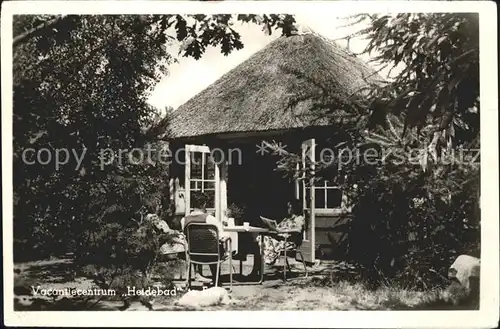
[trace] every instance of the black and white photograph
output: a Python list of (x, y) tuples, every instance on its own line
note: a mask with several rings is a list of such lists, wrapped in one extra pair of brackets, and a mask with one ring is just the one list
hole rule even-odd
[(499, 314), (498, 105), (496, 3), (479, 1), (286, 1), (8, 1), (2, 4), (2, 203), (4, 263), (4, 311), (7, 325), (303, 327), (414, 327), (484, 328), (497, 326)]

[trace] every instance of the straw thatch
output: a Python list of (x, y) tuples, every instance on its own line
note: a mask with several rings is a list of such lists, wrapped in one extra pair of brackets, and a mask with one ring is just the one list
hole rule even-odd
[(250, 132), (299, 128), (314, 126), (329, 125), (332, 115), (327, 116), (316, 110), (325, 105), (333, 116), (349, 114), (353, 100), (379, 78), (374, 71), (361, 60), (334, 42), (313, 33), (278, 38), (274, 41), (229, 72), (173, 112), (168, 131), (171, 138), (188, 137), (234, 132)]

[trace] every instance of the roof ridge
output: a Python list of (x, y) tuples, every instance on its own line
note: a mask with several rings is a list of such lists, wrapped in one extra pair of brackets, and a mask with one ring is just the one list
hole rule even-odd
[(324, 39), (328, 39), (306, 24), (296, 24), (296, 30), (295, 34), (299, 35), (312, 34), (316, 36), (318, 36)]
[(304, 24), (297, 24), (296, 27), (296, 32), (293, 34), (298, 35), (303, 35), (312, 34), (316, 36), (322, 36), (318, 33), (308, 25)]
[[(327, 37), (311, 29), (310, 33), (306, 33), (311, 34), (319, 38), (330, 45), (331, 46), (341, 49), (347, 55), (349, 56), (346, 58), (352, 60), (357, 61), (362, 61), (357, 55), (357, 54), (353, 52), (348, 48), (341, 45), (334, 40)], [(345, 58), (344, 54), (338, 53), (338, 55), (342, 56)]]
[(343, 47), (333, 40), (317, 32), (309, 26), (307, 25), (300, 24), (298, 26), (296, 35), (306, 35), (310, 34), (315, 36), (326, 42), (331, 45), (341, 48), (347, 52), (350, 56), (357, 57), (355, 53), (351, 52), (348, 48), (344, 47)]

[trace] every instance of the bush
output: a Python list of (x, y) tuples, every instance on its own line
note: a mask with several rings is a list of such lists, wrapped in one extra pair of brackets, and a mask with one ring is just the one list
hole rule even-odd
[[(339, 140), (333, 140), (326, 146), (340, 156), (346, 147), (354, 154), (363, 154), (364, 150), (370, 148), (378, 150), (379, 158), (368, 161), (354, 158), (341, 165), (337, 161), (322, 163), (317, 158), (316, 169), (316, 178), (323, 178), (342, 188), (345, 195), (346, 209), (351, 209), (353, 218), (349, 228), (348, 259), (362, 265), (364, 278), (376, 285), (387, 279), (395, 280), (401, 284), (424, 289), (436, 285), (443, 286), (448, 283), (447, 276), (449, 267), (459, 254), (478, 255), (480, 248), (479, 176), (479, 162), (468, 159), (456, 159), (450, 164), (444, 164), (443, 158), (427, 159), (427, 148), (413, 135), (407, 132), (406, 140), (390, 140), (391, 143), (370, 139), (356, 127), (348, 132), (339, 145)], [(290, 177), (296, 174), (297, 155), (285, 154), (277, 165)], [(409, 150), (420, 151), (419, 162), (399, 158), (398, 154), (408, 155)], [(469, 144), (457, 145), (452, 151), (472, 149), (478, 149), (477, 140)], [(373, 135), (379, 136), (391, 135), (390, 131), (379, 129)], [(340, 125), (333, 130), (337, 132), (347, 131)], [(401, 123), (396, 130), (403, 131)], [(381, 154), (386, 156), (383, 160)]]
[[(134, 287), (138, 289), (151, 287), (155, 282), (154, 274), (159, 270), (158, 259), (161, 245), (169, 241), (169, 235), (157, 229), (153, 220), (145, 220), (139, 223), (129, 220), (128, 225), (118, 222), (111, 213), (107, 218), (108, 222), (104, 222), (100, 229), (91, 233), (83, 249), (84, 253), (80, 254), (79, 263), (83, 265), (84, 276), (92, 277), (99, 286), (104, 289), (113, 288), (117, 293), (117, 297), (125, 302), (125, 309), (130, 303), (132, 296), (121, 296), (127, 293), (127, 287)], [(162, 276), (160, 280), (163, 286), (168, 287), (172, 285), (173, 276), (167, 277)], [(142, 296), (139, 300), (149, 307), (150, 299)]]
[[(358, 179), (358, 187), (352, 195), (352, 199), (355, 204), (353, 211), (355, 218), (351, 236), (351, 257), (360, 261), (369, 267), (373, 268), (372, 275), (379, 279), (382, 272), (384, 276), (423, 288), (428, 288), (433, 285), (443, 285), (447, 283), (447, 270), (456, 257), (461, 254), (474, 254), (479, 252), (480, 224), (478, 191), (479, 169), (461, 168), (450, 168), (440, 173), (433, 171), (426, 172), (409, 168), (386, 166), (377, 167), (372, 175), (355, 175)], [(364, 169), (357, 167), (356, 171)]]

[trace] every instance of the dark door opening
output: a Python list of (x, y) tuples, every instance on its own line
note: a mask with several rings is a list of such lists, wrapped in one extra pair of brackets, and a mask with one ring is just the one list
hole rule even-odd
[(247, 221), (252, 225), (260, 225), (260, 220), (259, 216), (263, 216), (281, 221), (287, 214), (287, 202), (294, 197), (294, 183), (290, 182), (288, 178), (283, 177), (283, 173), (275, 170), (276, 166), (276, 161), (280, 158), (267, 154), (261, 155), (255, 152), (255, 145), (245, 145), (240, 147), (242, 151), (242, 159), (241, 163), (232, 163), (228, 169), (228, 207), (233, 205), (244, 210), (243, 221)]
[[(242, 152), (241, 162), (233, 162), (228, 167), (227, 198), (229, 209), (237, 208), (243, 211), (242, 216), (234, 216), (236, 225), (240, 225), (244, 222), (248, 222), (253, 226), (263, 226), (262, 222), (259, 216), (263, 216), (281, 221), (287, 214), (287, 202), (295, 194), (294, 185), (286, 178), (284, 178), (282, 173), (275, 170), (278, 158), (267, 154), (263, 155), (256, 153), (256, 149), (255, 144), (246, 144), (237, 146)], [(255, 249), (256, 245), (251, 234), (240, 234), (238, 240), (238, 247), (239, 253), (243, 258), (247, 253), (252, 253)]]

